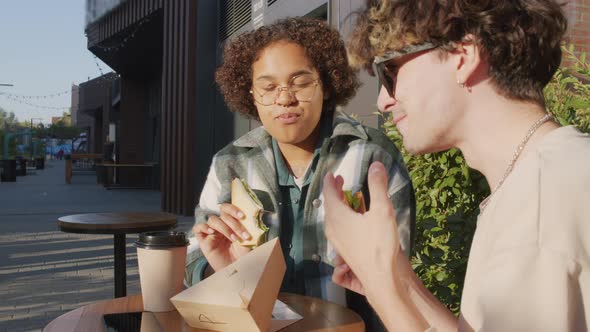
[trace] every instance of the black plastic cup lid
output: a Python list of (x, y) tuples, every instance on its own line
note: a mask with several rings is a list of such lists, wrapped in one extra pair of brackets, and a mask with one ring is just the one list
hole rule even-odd
[(150, 232), (140, 233), (138, 239), (135, 243), (135, 247), (150, 249), (159, 249), (174, 247), (178, 247), (187, 246), (189, 243), (185, 232), (161, 231), (156, 232)]

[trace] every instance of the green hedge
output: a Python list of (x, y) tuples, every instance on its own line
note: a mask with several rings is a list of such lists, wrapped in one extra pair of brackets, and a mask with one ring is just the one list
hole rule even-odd
[(558, 70), (550, 84), (545, 88), (545, 95), (548, 109), (562, 125), (574, 125), (583, 132), (590, 133), (590, 63), (586, 59), (586, 53), (582, 52), (578, 57), (575, 54), (573, 46), (567, 48), (563, 47), (565, 65)]
[[(453, 149), (445, 152), (416, 156), (409, 155), (403, 147), (399, 133), (390, 122), (385, 122), (384, 127), (387, 134), (402, 151), (412, 179), (416, 194), (417, 210), (417, 233), (415, 246), (411, 261), (414, 270), (428, 288), (454, 313), (458, 314), (468, 255), (479, 211), (479, 204), (489, 193), (489, 188), (485, 179), (480, 173), (468, 167), (460, 151)], [(586, 132), (590, 132), (590, 66), (584, 53), (576, 56), (572, 47), (563, 48), (566, 65), (561, 67), (545, 90), (548, 111), (552, 113), (562, 125), (572, 124)]]

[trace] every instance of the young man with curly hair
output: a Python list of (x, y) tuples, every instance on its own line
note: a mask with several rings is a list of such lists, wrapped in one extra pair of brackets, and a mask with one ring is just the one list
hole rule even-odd
[(371, 165), (368, 178), (372, 207), (364, 214), (356, 214), (341, 202), (342, 178), (327, 175), (324, 184), (326, 235), (346, 263), (336, 267), (333, 277), (336, 283), (365, 294), (390, 331), (588, 331), (590, 319), (590, 137), (571, 126), (561, 127), (546, 113), (543, 90), (561, 63), (561, 39), (566, 30), (566, 20), (559, 4), (551, 0), (385, 0), (371, 1), (360, 14), (350, 44), (350, 52), (357, 63), (367, 66), (373, 64), (382, 84), (378, 105), (382, 112), (389, 112), (403, 137), (403, 145), (416, 155), (457, 147), (462, 151), (468, 164), (484, 174), (491, 188), (491, 195), (481, 203), (477, 227), (471, 248), (462, 296), (460, 318), (456, 318), (427, 290), (413, 272), (408, 259), (400, 253), (396, 230), (396, 217), (387, 196), (387, 175), (381, 163)]
[(332, 283), (333, 260), (339, 261), (325, 237), (323, 224), (324, 206), (321, 191), (323, 176), (329, 172), (343, 176), (345, 188), (363, 192), (368, 204), (367, 171), (371, 162), (380, 161), (385, 165), (390, 179), (387, 185), (391, 203), (395, 203), (401, 245), (406, 255), (410, 252), (415, 213), (412, 186), (400, 153), (388, 138), (378, 130), (364, 126), (334, 108), (345, 103), (356, 93), (358, 85), (356, 74), (349, 65), (344, 44), (337, 32), (322, 21), (291, 17), (243, 34), (230, 41), (224, 51), (223, 63), (216, 72), (216, 81), (228, 107), (233, 111), (261, 121), (263, 126), (253, 130), (228, 145), (215, 155), (195, 213), (196, 221), (193, 231), (201, 249), (188, 256), (185, 282), (190, 286), (213, 272), (223, 268), (251, 250), (238, 244), (240, 239), (249, 240), (250, 235), (239, 221), (244, 216), (238, 207), (230, 204), (230, 183), (235, 178), (242, 178), (258, 194), (270, 217), (265, 222), (270, 229), (268, 239), (279, 237), (287, 267), (281, 291), (313, 296), (347, 305), (357, 311), (364, 319), (369, 331), (381, 330), (380, 323), (365, 299)]

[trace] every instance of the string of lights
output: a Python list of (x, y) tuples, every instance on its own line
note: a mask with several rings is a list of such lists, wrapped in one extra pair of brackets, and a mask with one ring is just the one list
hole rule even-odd
[(6, 95), (1, 95), (5, 98), (12, 101), (29, 106), (41, 109), (56, 110), (68, 110), (70, 109), (69, 105), (68, 107), (61, 107), (47, 106), (34, 104), (26, 101), (10, 97)]
[(101, 75), (101, 78), (104, 74), (101, 67), (100, 66), (97, 59), (96, 55), (94, 55), (94, 61)]
[[(39, 109), (54, 110), (67, 110), (71, 107), (60, 107), (41, 105), (29, 102), (30, 99), (44, 99), (52, 97), (55, 97), (71, 93), (73, 91), (69, 90), (53, 94), (44, 96), (29, 96), (13, 94), (8, 93), (0, 92), (0, 97), (4, 97), (7, 101), (8, 100), (32, 107)], [(79, 85), (84, 84), (87, 88), (89, 84), (90, 85), (103, 85), (110, 84), (120, 78), (120, 75), (114, 72), (109, 72), (93, 79), (89, 79), (88, 81), (80, 83)]]
[[(22, 95), (10, 93), (0, 92), (0, 95), (11, 101), (29, 106), (42, 109), (59, 110), (66, 110), (71, 107), (60, 107), (48, 106), (30, 103), (27, 100), (49, 99), (69, 94), (73, 91), (69, 89), (67, 90), (46, 95)], [(124, 38), (119, 44), (107, 46), (97, 45), (95, 46), (107, 52), (119, 50), (126, 46), (127, 43), (134, 38), (137, 32), (141, 29), (143, 25), (149, 22), (151, 13), (149, 13), (135, 25), (134, 30)], [(88, 78), (86, 82), (79, 83), (78, 86), (82, 84), (86, 85), (89, 84), (109, 84), (120, 78), (119, 74), (113, 72), (105, 74), (96, 57), (94, 56), (95, 63), (100, 73), (99, 77), (92, 79)]]
[[(12, 100), (30, 100), (49, 99), (65, 95), (71, 94), (71, 89), (67, 90), (56, 93), (45, 95), (22, 95), (4, 92), (0, 92), (0, 95), (4, 96)], [(110, 83), (120, 78), (120, 75), (113, 72), (107, 73), (105, 75), (99, 66), (100, 71), (102, 76), (80, 83), (83, 84), (101, 84)], [(99, 65), (97, 62), (97, 67)]]
[(120, 75), (114, 72), (109, 72), (111, 73), (108, 73), (81, 83), (77, 85), (86, 85), (84, 86), (95, 84), (110, 84), (120, 78)]
[(125, 47), (129, 41), (135, 38), (136, 33), (141, 29), (144, 24), (148, 23), (151, 19), (150, 17), (153, 12), (149, 13), (136, 24), (135, 25), (133, 31), (123, 38), (123, 39), (120, 43), (107, 46), (103, 46), (99, 44), (95, 45), (95, 47), (107, 52), (117, 51)]
[(52, 98), (68, 94), (72, 91), (68, 90), (65, 90), (60, 92), (46, 95), (22, 95), (14, 94), (10, 93), (0, 92), (0, 95), (4, 95), (12, 98), (23, 99), (45, 99)]

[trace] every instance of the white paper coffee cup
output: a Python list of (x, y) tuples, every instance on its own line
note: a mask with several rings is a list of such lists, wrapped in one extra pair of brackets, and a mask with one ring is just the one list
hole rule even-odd
[(185, 233), (179, 232), (150, 232), (146, 233), (141, 233), (135, 244), (137, 248), (139, 274), (144, 311), (159, 312), (171, 311), (175, 309), (170, 299), (177, 294), (182, 291), (186, 256), (188, 241)]

